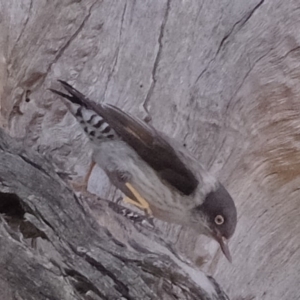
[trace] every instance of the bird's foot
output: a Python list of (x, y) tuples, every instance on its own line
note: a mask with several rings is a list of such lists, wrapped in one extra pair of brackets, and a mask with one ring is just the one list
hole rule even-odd
[(88, 180), (82, 180), (84, 181), (70, 182), (70, 183), (74, 192), (83, 196), (88, 197), (92, 199), (97, 195), (94, 194), (88, 191)]
[(88, 191), (87, 187), (87, 183), (83, 182), (72, 182), (70, 183), (72, 187), (75, 194), (83, 196), (88, 198), (93, 199), (96, 197), (98, 197), (97, 195), (92, 193)]
[(152, 216), (153, 215), (148, 202), (136, 191), (130, 183), (126, 183), (127, 188), (130, 190), (137, 200), (138, 201), (133, 200), (128, 197), (125, 197), (124, 200), (125, 203), (129, 203), (145, 211), (145, 212), (148, 216)]
[(86, 192), (88, 187), (87, 182), (85, 181), (81, 181), (83, 182), (71, 182), (71, 184), (74, 190), (78, 192)]
[(148, 204), (147, 203), (147, 207), (146, 207), (143, 205), (142, 205), (134, 200), (133, 200), (128, 197), (124, 197), (123, 201), (126, 203), (132, 204), (133, 205), (137, 207), (142, 210), (144, 210), (147, 216), (152, 216), (152, 212)]

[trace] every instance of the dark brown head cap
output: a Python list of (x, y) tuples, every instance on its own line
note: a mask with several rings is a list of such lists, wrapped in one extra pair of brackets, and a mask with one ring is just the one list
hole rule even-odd
[[(228, 239), (234, 234), (237, 222), (237, 211), (234, 202), (232, 198), (228, 192), (221, 183), (216, 190), (209, 193), (206, 197), (202, 205), (197, 208), (208, 218), (209, 226), (213, 233), (225, 238)], [(221, 221), (223, 217), (223, 222)]]
[(235, 205), (232, 198), (227, 191), (223, 186), (224, 185), (219, 184), (218, 188), (207, 195), (202, 205), (195, 208), (196, 211), (201, 214), (205, 221), (206, 225), (206, 234), (211, 236), (219, 243), (222, 250), (227, 259), (231, 262), (232, 260), (230, 252), (228, 246), (227, 242), (230, 237), (234, 234), (237, 222), (237, 213)]

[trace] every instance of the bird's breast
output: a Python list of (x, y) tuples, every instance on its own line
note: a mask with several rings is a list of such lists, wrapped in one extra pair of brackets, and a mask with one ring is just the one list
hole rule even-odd
[(145, 200), (146, 200), (153, 211), (154, 216), (165, 221), (182, 224), (182, 220), (187, 214), (190, 209), (194, 206), (192, 196), (184, 196), (165, 182), (162, 181), (155, 170), (150, 167), (134, 150), (123, 141), (119, 140), (120, 141), (108, 141), (95, 148), (94, 147), (93, 159), (101, 168), (108, 172), (123, 172), (129, 174), (129, 182)]

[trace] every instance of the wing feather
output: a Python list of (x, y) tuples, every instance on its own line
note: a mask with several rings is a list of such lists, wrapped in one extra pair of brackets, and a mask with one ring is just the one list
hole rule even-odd
[(116, 132), (120, 137), (124, 141), (135, 150), (138, 155), (145, 161), (157, 172), (161, 179), (165, 181), (180, 192), (186, 195), (192, 194), (198, 186), (198, 181), (196, 177), (193, 173), (180, 158), (172, 146), (164, 139), (160, 133), (156, 131), (153, 127), (130, 115), (124, 112), (115, 106), (107, 104), (97, 104), (91, 101), (86, 97), (64, 81), (60, 81), (63, 86), (71, 95), (71, 96), (52, 90), (54, 92), (68, 99), (72, 102), (82, 105), (93, 110), (103, 118)]

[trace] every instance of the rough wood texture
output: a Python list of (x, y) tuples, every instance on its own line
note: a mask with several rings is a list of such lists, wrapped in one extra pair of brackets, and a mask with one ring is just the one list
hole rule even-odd
[[(56, 78), (67, 80), (95, 100), (113, 103), (143, 118), (151, 116), (153, 126), (177, 138), (217, 175), (235, 198), (238, 209), (238, 227), (230, 245), (235, 261), (230, 266), (220, 254), (216, 244), (181, 228), (155, 221), (155, 228), (160, 231), (160, 237), (170, 243), (175, 251), (215, 276), (233, 299), (299, 299), (300, 267), (299, 178), (300, 172), (299, 127), (300, 27), (300, 7), (298, 1), (233, 0), (215, 1), (176, 0), (136, 1), (21, 1), (0, 1), (0, 74), (1, 122), (13, 136), (21, 138), (25, 145), (37, 150), (54, 163), (59, 171), (70, 173), (76, 181), (85, 174), (90, 159), (88, 143), (78, 125), (59, 100), (47, 91), (48, 86), (55, 87)], [(90, 181), (89, 190), (106, 199), (119, 197), (101, 171), (96, 167)]]
[[(4, 290), (6, 294), (13, 294), (0, 299), (8, 300), (13, 299), (35, 300), (52, 299), (183, 299), (222, 300), (228, 299), (213, 279), (205, 276), (202, 272), (197, 272), (169, 250), (165, 242), (159, 240), (158, 236), (144, 228), (137, 218), (132, 223), (114, 212), (104, 200), (93, 203), (76, 197), (47, 161), (40, 156), (24, 149), (0, 131), (0, 255), (0, 282), (7, 286)], [(31, 238), (41, 241), (37, 250), (25, 242)], [(120, 236), (129, 233), (127, 241), (124, 235), (122, 243)], [(119, 238), (113, 234), (114, 229)], [(102, 227), (99, 222), (107, 225)], [(114, 224), (107, 224), (108, 220)]]

